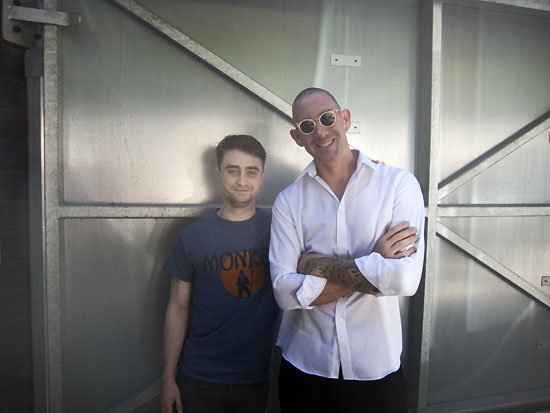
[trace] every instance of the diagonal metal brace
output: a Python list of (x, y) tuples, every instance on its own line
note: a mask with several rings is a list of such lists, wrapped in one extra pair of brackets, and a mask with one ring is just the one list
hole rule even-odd
[(180, 30), (134, 0), (111, 0), (134, 17), (166, 37), (192, 54), (206, 64), (262, 100), (270, 106), (275, 109), (289, 120), (293, 119), (291, 105), (232, 65), (227, 62), (205, 47), (195, 41)]
[(519, 148), (550, 128), (550, 110), (516, 132), (506, 139), (484, 153), (439, 183), (438, 200), (440, 200), (477, 176), (512, 153)]
[(550, 307), (550, 295), (534, 285), (496, 259), (491, 256), (462, 237), (440, 222), (438, 220), (437, 225), (437, 235), (441, 238), (452, 244), (472, 259), (517, 287), (525, 293), (547, 307)]

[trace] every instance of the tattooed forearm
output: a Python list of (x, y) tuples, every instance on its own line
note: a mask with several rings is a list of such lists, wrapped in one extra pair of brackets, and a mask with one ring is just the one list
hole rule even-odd
[(317, 276), (351, 288), (356, 291), (373, 295), (379, 293), (379, 290), (366, 279), (361, 273), (355, 264), (354, 259), (347, 259), (341, 260), (325, 257), (311, 258), (304, 264), (304, 273)]

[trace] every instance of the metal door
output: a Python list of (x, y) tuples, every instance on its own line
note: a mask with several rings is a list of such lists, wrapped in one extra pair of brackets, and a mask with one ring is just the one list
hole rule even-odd
[[(423, 411), (465, 411), (469, 409), (499, 409), (502, 404), (546, 401), (550, 381), (548, 287), (539, 285), (547, 274), (548, 248), (548, 122), (546, 112), (550, 108), (548, 7), (542, 2), (420, 2), (405, 0), (208, 1), (48, 0), (44, 7), (79, 13), (81, 24), (64, 30), (48, 24), (44, 30), (44, 78), (38, 84), (41, 120), (36, 141), (39, 163), (34, 163), (36, 231), (32, 240), (40, 247), (34, 257), (34, 301), (35, 391), (38, 411), (158, 411), (158, 378), (161, 366), (161, 330), (169, 283), (160, 266), (178, 230), (220, 201), (214, 188), (212, 147), (227, 133), (249, 133), (259, 138), (267, 148), (266, 183), (259, 201), (269, 208), (277, 192), (293, 180), (310, 158), (288, 137), (290, 102), (298, 91), (313, 84), (329, 89), (353, 114), (354, 129), (349, 142), (379, 160), (414, 171), (423, 185), (427, 202), (428, 242), (425, 285), (410, 314), (407, 300), (402, 301), (405, 335), (405, 361), (416, 409)], [(361, 65), (341, 66), (330, 59), (332, 54), (361, 56)], [(500, 161), (487, 169), (486, 159)], [(509, 157), (499, 156), (517, 147)]]
[(419, 168), (428, 202), (428, 241), (420, 350), (418, 400), (419, 410), (428, 412), (505, 411), (514, 407), (548, 405), (550, 391), (550, 360), (548, 348), (550, 333), (550, 292), (547, 281), (549, 273), (550, 185), (549, 159), (550, 101), (550, 4), (543, 2), (436, 1), (423, 3), (422, 21), (430, 27), (423, 37), (425, 81), (421, 81), (419, 129), (419, 159), (427, 168)]
[[(381, 2), (288, 1), (99, 1), (69, 0), (61, 2), (47, 1), (45, 7), (80, 14), (81, 24), (63, 30), (47, 25), (44, 34), (44, 123), (43, 170), (39, 175), (43, 185), (43, 254), (36, 261), (45, 272), (37, 291), (44, 287), (44, 341), (37, 340), (37, 372), (38, 410), (77, 412), (116, 411), (157, 411), (163, 315), (167, 299), (168, 280), (160, 267), (177, 231), (207, 209), (217, 207), (220, 201), (215, 189), (213, 147), (227, 133), (249, 133), (259, 138), (267, 148), (266, 182), (259, 203), (269, 208), (279, 190), (290, 183), (310, 159), (289, 137), (289, 103), (298, 91), (313, 84), (331, 89), (343, 105), (353, 108), (355, 133), (349, 136), (352, 144), (385, 161), (409, 169), (413, 169), (415, 49), (416, 3), (412, 1)], [(364, 55), (364, 64), (359, 67), (331, 65), (331, 54)], [(384, 69), (388, 63), (393, 67), (390, 74)]]

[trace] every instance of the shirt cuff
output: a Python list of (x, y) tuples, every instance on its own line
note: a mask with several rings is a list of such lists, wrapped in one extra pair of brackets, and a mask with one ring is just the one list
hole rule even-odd
[(381, 291), (385, 291), (387, 286), (383, 283), (388, 280), (380, 279), (377, 274), (380, 263), (380, 260), (385, 260), (379, 253), (373, 252), (371, 254), (363, 257), (357, 258), (354, 260), (357, 267), (364, 277), (374, 286), (381, 292), (374, 296), (380, 296), (384, 295)]
[(301, 287), (296, 294), (297, 299), (303, 309), (308, 309), (314, 308), (310, 304), (319, 296), (325, 287), (327, 281), (326, 279), (310, 275), (306, 275)]

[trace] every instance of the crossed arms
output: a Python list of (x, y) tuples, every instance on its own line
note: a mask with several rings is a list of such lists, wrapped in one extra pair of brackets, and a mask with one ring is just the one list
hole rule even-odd
[[(299, 259), (297, 271), (302, 274), (309, 274), (329, 280), (321, 293), (311, 304), (315, 306), (329, 303), (354, 291), (374, 295), (381, 291), (365, 278), (357, 266), (354, 259), (338, 259), (320, 254), (304, 252)], [(379, 239), (373, 251), (385, 258), (399, 259), (411, 256), (417, 251), (415, 247), (407, 248), (419, 239), (416, 228), (410, 226), (408, 221), (395, 226)]]

